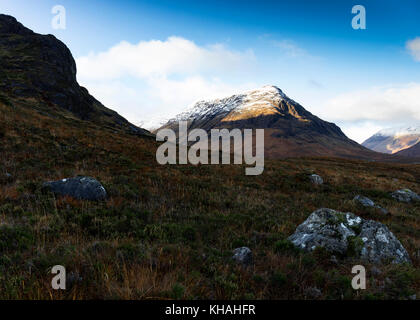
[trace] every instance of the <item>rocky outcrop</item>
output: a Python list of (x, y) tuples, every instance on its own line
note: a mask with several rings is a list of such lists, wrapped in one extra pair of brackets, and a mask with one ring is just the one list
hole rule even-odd
[(289, 240), (296, 246), (304, 250), (311, 251), (318, 247), (323, 247), (329, 252), (343, 256), (359, 258), (363, 260), (375, 263), (385, 263), (389, 261), (396, 263), (410, 262), (409, 255), (399, 241), (387, 227), (381, 223), (370, 220), (365, 220), (351, 213), (345, 213), (326, 208), (322, 208), (312, 213), (302, 224), (298, 226), (294, 234), (289, 237)]
[(69, 196), (76, 199), (81, 200), (105, 200), (107, 197), (107, 193), (105, 189), (100, 182), (93, 178), (89, 177), (74, 177), (76, 178), (71, 178), (48, 182), (44, 183), (43, 188), (61, 196)]
[(395, 191), (391, 194), (392, 198), (396, 199), (398, 201), (408, 203), (414, 201), (420, 201), (420, 196), (416, 193), (412, 191), (409, 189), (403, 189)]

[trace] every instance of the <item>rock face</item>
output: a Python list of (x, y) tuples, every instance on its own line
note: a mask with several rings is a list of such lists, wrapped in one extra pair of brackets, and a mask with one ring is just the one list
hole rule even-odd
[(44, 183), (43, 187), (49, 190), (58, 195), (65, 196), (69, 196), (81, 200), (91, 200), (95, 201), (101, 200), (105, 200), (107, 196), (107, 192), (100, 182), (93, 178), (89, 177), (74, 177), (76, 178), (61, 179), (63, 180), (48, 182)]
[(323, 181), (322, 177), (316, 174), (311, 174), (309, 178), (312, 183), (318, 185), (319, 185), (323, 184)]
[(234, 253), (232, 259), (238, 263), (239, 263), (245, 266), (250, 265), (252, 262), (252, 251), (247, 247), (243, 247), (239, 248), (236, 248), (233, 253)]
[(414, 201), (420, 201), (420, 196), (414, 192), (409, 189), (400, 189), (402, 190), (398, 190), (392, 193), (391, 196), (398, 201), (408, 203)]
[(370, 207), (379, 209), (383, 214), (389, 214), (388, 210), (376, 204), (370, 199), (366, 197), (360, 195), (356, 195), (353, 200), (354, 201), (365, 207)]
[(57, 106), (59, 111), (67, 111), (78, 118), (116, 129), (122, 129), (128, 132), (140, 135), (151, 135), (148, 131), (137, 127), (130, 123), (116, 112), (105, 107), (98, 101), (83, 87), (79, 86), (76, 79), (76, 64), (70, 51), (65, 44), (52, 35), (42, 35), (35, 33), (18, 22), (11, 16), (0, 14), (0, 93), (10, 99), (23, 98), (31, 98), (36, 100), (40, 106), (42, 112), (50, 114), (57, 112)]
[(323, 208), (317, 210), (310, 215), (307, 220), (298, 226), (294, 234), (288, 238), (295, 246), (308, 251), (312, 251), (317, 247), (323, 247), (329, 252), (343, 256), (351, 256), (375, 263), (383, 263), (389, 261), (396, 263), (411, 262), (407, 252), (396, 237), (390, 232), (386, 226), (378, 222), (370, 220), (365, 220), (351, 213), (343, 213), (331, 209)]

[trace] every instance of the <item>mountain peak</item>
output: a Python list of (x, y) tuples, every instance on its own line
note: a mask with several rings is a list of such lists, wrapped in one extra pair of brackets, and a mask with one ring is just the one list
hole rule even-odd
[(285, 95), (281, 89), (274, 85), (263, 85), (262, 87), (252, 90), (253, 91), (270, 92), (282, 95)]
[[(271, 85), (264, 85), (262, 87), (226, 97), (209, 100), (203, 100), (199, 101), (185, 111), (174, 118), (169, 120), (169, 122), (176, 122), (182, 120), (189, 120), (193, 119), (197, 120), (217, 116), (229, 116), (224, 120), (229, 121), (244, 119), (259, 116), (267, 115), (284, 112), (299, 117), (298, 113), (294, 107), (292, 111), (284, 104), (281, 101), (292, 101), (277, 86)], [(302, 106), (300, 111), (306, 112)]]

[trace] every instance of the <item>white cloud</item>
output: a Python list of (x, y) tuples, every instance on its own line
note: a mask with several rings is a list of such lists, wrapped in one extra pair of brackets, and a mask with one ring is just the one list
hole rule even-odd
[(78, 70), (78, 79), (81, 84), (87, 87), (92, 94), (105, 105), (115, 110), (132, 122), (145, 127), (154, 127), (159, 121), (172, 117), (197, 100), (220, 97), (254, 87), (255, 83), (235, 85), (218, 75), (240, 75), (243, 70), (248, 69), (256, 60), (251, 50), (240, 52), (232, 51), (219, 44), (202, 47), (189, 40), (178, 37), (171, 37), (164, 41), (155, 40), (149, 41), (143, 41), (135, 45), (125, 42), (119, 43), (105, 52), (97, 53), (92, 53), (87, 56), (76, 59)]
[(420, 122), (420, 83), (408, 83), (410, 84), (395, 85), (383, 87), (374, 87), (369, 89), (344, 93), (328, 100), (324, 104), (320, 104), (316, 109), (316, 114), (323, 119), (328, 121), (335, 122), (343, 131), (350, 138), (360, 143), (362, 142), (381, 129), (385, 128), (408, 125), (416, 122)]
[(200, 46), (189, 40), (178, 37), (171, 37), (164, 41), (156, 40), (142, 41), (137, 44), (131, 44), (124, 41), (114, 46), (105, 52), (95, 53), (76, 59), (78, 71), (78, 79), (81, 84), (87, 87), (92, 94), (107, 106), (117, 111), (133, 123), (147, 127), (152, 127), (163, 118), (167, 119), (182, 111), (189, 105), (197, 100), (218, 97), (230, 94), (253, 87), (256, 83), (236, 85), (231, 84), (225, 79), (221, 79), (218, 75), (240, 75), (243, 70), (248, 69), (255, 61), (254, 53), (250, 50), (240, 52), (229, 50), (224, 45), (218, 44), (207, 46)]
[(278, 47), (279, 48), (286, 54), (291, 57), (296, 58), (296, 57), (309, 56), (309, 55), (306, 50), (300, 47), (294, 42), (290, 40), (282, 40), (280, 41), (273, 41), (274, 46)]
[(412, 40), (408, 41), (407, 40), (406, 47), (407, 49), (414, 59), (415, 60), (420, 62), (420, 37), (418, 37)]
[(326, 104), (320, 111), (320, 116), (334, 121), (384, 121), (382, 122), (397, 121), (401, 122), (408, 121), (420, 121), (420, 83), (410, 83), (402, 85), (383, 87), (376, 87), (365, 90), (342, 94), (329, 100)]
[(253, 51), (237, 52), (228, 50), (222, 44), (217, 44), (205, 47), (201, 47), (189, 40), (179, 37), (171, 37), (164, 41), (156, 40), (146, 41), (142, 41), (135, 45), (124, 41), (116, 45), (105, 52), (97, 53), (92, 53), (87, 56), (77, 59), (78, 75), (81, 79), (115, 79), (126, 76), (130, 76), (138, 78), (146, 78), (156, 76), (166, 76), (174, 74), (194, 74), (198, 72), (214, 72), (230, 70), (231, 71), (237, 70), (254, 58)]
[(380, 130), (384, 128), (384, 126), (371, 121), (362, 122), (361, 123), (357, 122), (356, 123), (352, 122), (347, 123), (345, 122), (342, 123), (338, 122), (337, 124), (348, 137), (357, 142), (361, 143), (376, 133)]

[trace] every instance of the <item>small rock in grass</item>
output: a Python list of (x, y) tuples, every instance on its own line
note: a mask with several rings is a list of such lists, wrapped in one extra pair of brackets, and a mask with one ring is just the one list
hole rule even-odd
[(381, 213), (385, 215), (389, 214), (389, 211), (376, 204), (375, 203), (375, 202), (368, 198), (364, 196), (358, 195), (356, 195), (353, 200), (354, 201), (360, 204), (365, 207), (370, 207), (374, 208), (379, 209)]
[(310, 181), (314, 184), (319, 185), (323, 184), (323, 180), (322, 177), (316, 174), (313, 174), (309, 176)]
[(240, 247), (242, 248), (237, 248), (233, 251), (234, 255), (233, 255), (232, 259), (238, 263), (239, 263), (245, 266), (250, 265), (252, 262), (252, 251), (247, 247)]

